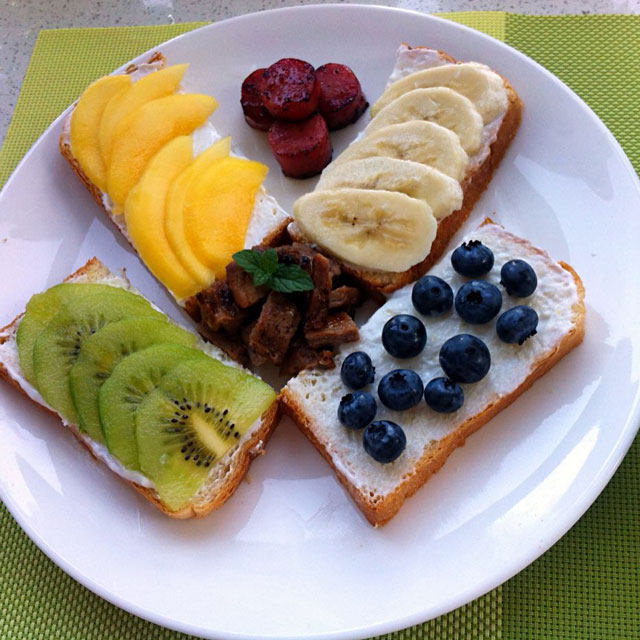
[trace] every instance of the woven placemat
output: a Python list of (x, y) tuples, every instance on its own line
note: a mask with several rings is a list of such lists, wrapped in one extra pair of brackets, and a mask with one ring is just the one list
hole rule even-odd
[[(583, 518), (548, 552), (524, 571), (503, 586), (503, 638), (522, 640), (637, 640), (640, 636), (640, 441), (637, 436), (635, 442), (608, 486)], [(640, 16), (612, 16), (550, 17), (506, 15), (506, 42), (525, 53), (554, 73), (584, 99), (605, 123), (623, 147), (636, 171), (640, 171)]]
[[(445, 616), (383, 637), (387, 640), (526, 640), (531, 639), (611, 640), (640, 638), (640, 618), (637, 595), (640, 591), (640, 445), (636, 442), (609, 486), (581, 521), (549, 552), (505, 585)], [(640, 18), (633, 16), (590, 16), (550, 17), (519, 16), (497, 12), (442, 14), (507, 42), (545, 65), (583, 97), (613, 131), (636, 167), (640, 169), (640, 118), (632, 117), (638, 101)], [(166, 630), (119, 610), (82, 587), (54, 565), (27, 538), (4, 507), (0, 507), (0, 640), (127, 640), (131, 638), (185, 639), (189, 636)], [(93, 80), (153, 46), (201, 24), (193, 23), (167, 26), (50, 30), (39, 34), (8, 132), (0, 152), (0, 185), (48, 124)]]

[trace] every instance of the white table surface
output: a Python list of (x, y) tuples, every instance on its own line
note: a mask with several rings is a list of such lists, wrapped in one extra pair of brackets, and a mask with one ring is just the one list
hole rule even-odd
[[(44, 29), (71, 27), (97, 27), (131, 25), (147, 25), (197, 21), (218, 21), (238, 15), (279, 7), (304, 4), (323, 3), (322, 0), (235, 0), (224, 2), (205, 0), (137, 0), (133, 1), (41, 0), (1, 0), (0, 5), (3, 9), (0, 13), (0, 137), (4, 138), (38, 31)], [(387, 2), (365, 2), (360, 3), (390, 5), (429, 13), (447, 11), (500, 10), (518, 13), (545, 14), (625, 13), (640, 13), (640, 0), (398, 0)]]

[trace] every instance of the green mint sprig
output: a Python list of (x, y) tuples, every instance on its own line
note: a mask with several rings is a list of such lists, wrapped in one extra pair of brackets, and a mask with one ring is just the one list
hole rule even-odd
[(294, 264), (288, 265), (278, 263), (277, 251), (271, 248), (262, 252), (251, 250), (242, 250), (232, 255), (236, 263), (244, 270), (253, 276), (253, 285), (258, 286), (265, 285), (275, 291), (286, 293), (311, 290), (315, 287), (309, 274), (299, 266)]

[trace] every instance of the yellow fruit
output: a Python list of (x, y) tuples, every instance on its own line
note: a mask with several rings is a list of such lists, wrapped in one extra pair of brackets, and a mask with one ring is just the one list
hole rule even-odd
[(254, 204), (256, 192), (267, 173), (267, 166), (257, 162), (235, 157), (228, 157), (217, 162), (201, 175), (194, 183), (186, 198), (184, 212), (184, 223), (187, 240), (192, 247), (195, 255), (220, 278), (224, 277), (226, 265), (231, 261), (233, 253), (242, 249), (248, 224)]
[(215, 280), (215, 275), (212, 270), (202, 263), (194, 253), (186, 238), (184, 223), (184, 208), (185, 200), (194, 180), (216, 162), (229, 155), (230, 145), (230, 137), (218, 141), (196, 157), (187, 167), (171, 184), (168, 192), (165, 215), (165, 231), (168, 241), (177, 257), (192, 277), (205, 287)]
[(173, 139), (158, 151), (150, 160), (140, 179), (127, 197), (124, 208), (126, 228), (130, 238), (139, 255), (149, 269), (173, 294), (180, 301), (198, 292), (202, 287), (188, 274), (172, 251), (164, 231), (164, 215), (168, 188), (177, 175), (192, 161), (192, 140), (190, 136), (181, 136)]
[(99, 146), (105, 166), (109, 164), (111, 156), (113, 138), (117, 125), (121, 119), (148, 102), (174, 93), (178, 86), (188, 66), (186, 63), (169, 67), (150, 73), (131, 85), (128, 91), (111, 99), (104, 110), (97, 132)]
[(107, 168), (107, 192), (116, 206), (122, 206), (131, 188), (137, 183), (149, 160), (158, 150), (175, 137), (188, 134), (203, 123), (216, 107), (218, 103), (211, 97), (199, 94), (180, 94), (157, 99), (147, 103), (122, 119), (118, 125), (114, 134), (111, 161)]
[(70, 124), (70, 142), (73, 155), (90, 181), (104, 192), (106, 184), (106, 171), (100, 151), (98, 141), (98, 128), (107, 103), (116, 96), (126, 93), (131, 84), (131, 78), (127, 75), (116, 75), (102, 77), (91, 84), (80, 97), (72, 113)]

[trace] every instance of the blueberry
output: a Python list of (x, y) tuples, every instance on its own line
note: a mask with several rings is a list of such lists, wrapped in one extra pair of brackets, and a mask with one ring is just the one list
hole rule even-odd
[(382, 332), (382, 342), (385, 349), (393, 356), (397, 358), (410, 358), (419, 354), (424, 348), (427, 339), (427, 335), (425, 327), (421, 320), (414, 316), (406, 314), (401, 314), (393, 317), (385, 323)]
[(440, 365), (447, 376), (455, 382), (472, 383), (480, 380), (488, 373), (491, 363), (490, 353), (484, 342), (475, 336), (468, 334), (459, 334), (445, 341), (440, 351), (439, 356)]
[(363, 435), (363, 443), (365, 451), (377, 461), (383, 463), (388, 463), (394, 461), (402, 452), (406, 446), (406, 436), (402, 428), (397, 424), (391, 421), (385, 420), (373, 422), (365, 429)]
[(378, 395), (382, 403), (390, 409), (399, 411), (408, 409), (417, 405), (421, 400), (424, 388), (421, 378), (417, 373), (411, 370), (403, 369), (398, 369), (390, 372), (381, 379), (378, 388)]
[(431, 380), (425, 387), (425, 400), (428, 406), (439, 413), (451, 413), (456, 411), (462, 406), (464, 399), (464, 394), (462, 389), (456, 382), (444, 377), (439, 377)]
[(373, 382), (375, 373), (375, 369), (369, 356), (363, 352), (353, 352), (346, 357), (343, 362), (341, 368), (341, 379), (346, 386), (352, 389), (359, 389)]
[(453, 293), (450, 285), (440, 278), (435, 276), (422, 276), (415, 284), (412, 290), (412, 302), (417, 311), (427, 316), (437, 316), (442, 314), (449, 310), (453, 305)]
[(377, 404), (373, 396), (369, 393), (361, 391), (355, 391), (342, 397), (338, 410), (338, 419), (343, 425), (352, 429), (362, 429), (374, 419), (377, 409)]
[(494, 318), (498, 313), (502, 305), (502, 295), (499, 289), (495, 285), (483, 280), (471, 280), (460, 287), (455, 296), (455, 308), (460, 317), (467, 322), (471, 324), (483, 324)]
[(538, 315), (534, 309), (525, 305), (520, 305), (512, 308), (500, 315), (497, 321), (496, 326), (498, 337), (503, 341), (507, 343), (516, 343), (521, 346), (526, 339), (537, 333)]
[(488, 273), (494, 265), (494, 255), (490, 249), (477, 240), (472, 240), (463, 244), (454, 250), (451, 256), (451, 262), (455, 271), (464, 276), (469, 277), (477, 277)]
[(528, 297), (534, 292), (537, 286), (537, 277), (532, 267), (526, 262), (519, 259), (507, 261), (501, 268), (501, 279), (500, 283), (504, 286), (508, 294), (517, 297)]

